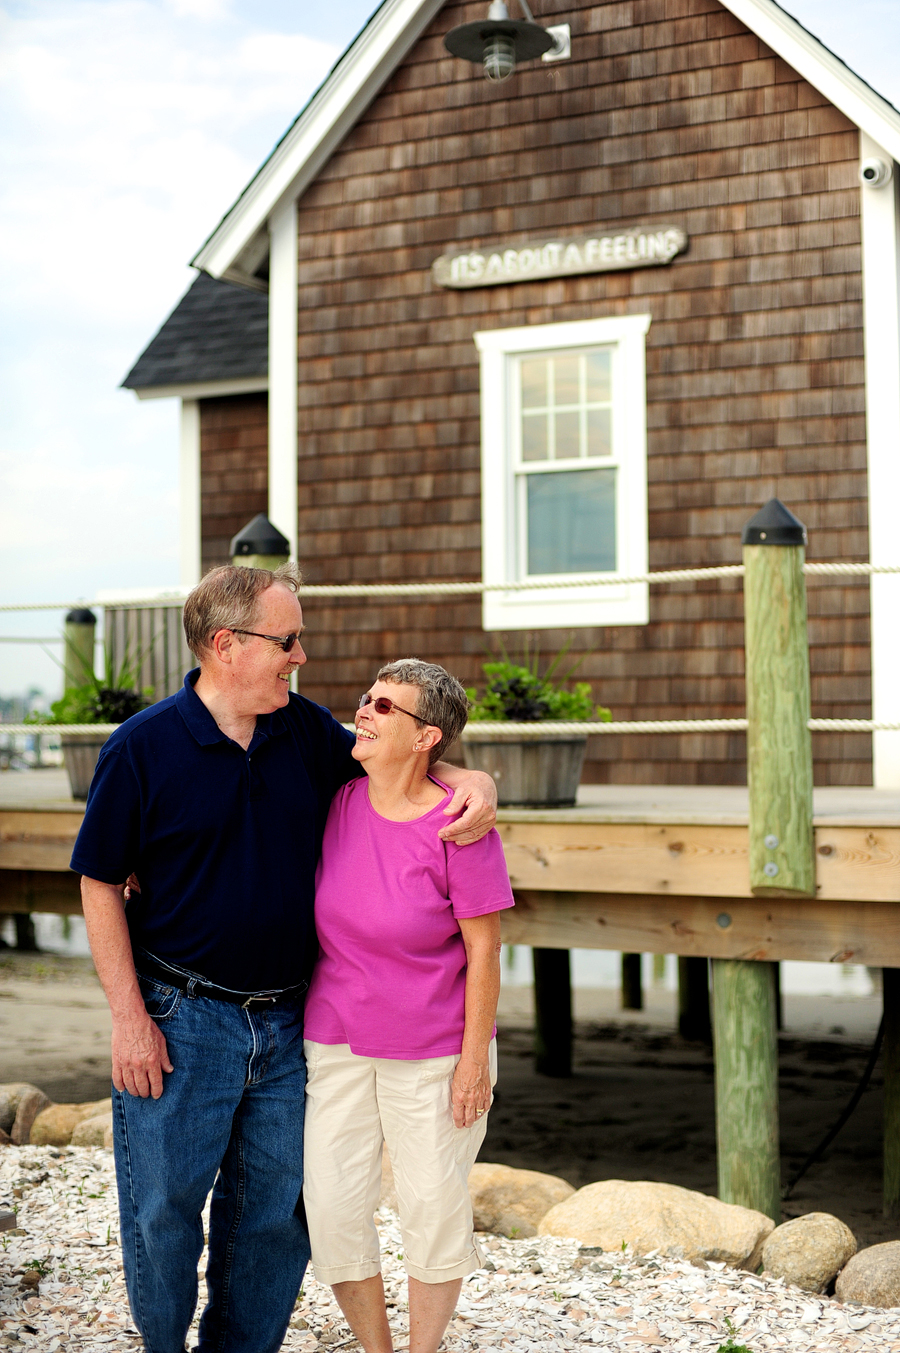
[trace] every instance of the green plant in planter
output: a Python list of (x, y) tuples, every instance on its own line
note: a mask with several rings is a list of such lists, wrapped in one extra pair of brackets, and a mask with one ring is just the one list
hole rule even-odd
[(589, 682), (578, 682), (570, 689), (563, 689), (578, 666), (578, 661), (559, 677), (556, 673), (569, 648), (568, 643), (541, 675), (539, 671), (539, 654), (536, 648), (531, 654), (526, 644), (523, 663), (512, 662), (504, 651), (501, 659), (487, 661), (482, 668), (487, 681), (484, 693), (479, 699), (475, 688), (466, 689), (470, 704), (469, 716), (471, 721), (500, 721), (523, 722), (550, 721), (612, 721), (610, 710), (594, 704)]
[(49, 715), (36, 716), (28, 722), (56, 725), (99, 724), (119, 724), (150, 705), (151, 688), (141, 692), (137, 687), (139, 657), (134, 662), (127, 652), (117, 667), (108, 651), (105, 656), (103, 673), (99, 677), (91, 671), (85, 671), (85, 685), (67, 688), (60, 699), (51, 704)]

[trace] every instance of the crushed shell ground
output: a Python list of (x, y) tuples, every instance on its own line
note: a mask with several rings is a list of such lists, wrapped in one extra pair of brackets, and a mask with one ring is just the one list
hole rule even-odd
[[(811, 1296), (784, 1283), (711, 1264), (702, 1269), (685, 1262), (588, 1250), (573, 1242), (551, 1239), (511, 1240), (490, 1236), (482, 1238), (489, 1265), (465, 1281), (458, 1309), (443, 1343), (453, 1353), (485, 1348), (530, 1353), (582, 1347), (664, 1350), (668, 1353), (717, 1349), (730, 1340), (755, 1352), (792, 1348), (802, 1353), (860, 1350), (900, 1353), (900, 1309), (874, 1310)], [(0, 1207), (17, 1210), (20, 1233), (0, 1235), (0, 1348), (40, 1351), (140, 1349), (142, 1343), (132, 1325), (124, 1290), (111, 1153), (100, 1149), (9, 1147), (0, 1151)], [(309, 1276), (292, 1318), (283, 1348), (305, 1352), (357, 1347), (327, 1288)], [(395, 1215), (379, 1213), (385, 1283), (396, 1349), (407, 1347), (407, 1321), (401, 1237)]]

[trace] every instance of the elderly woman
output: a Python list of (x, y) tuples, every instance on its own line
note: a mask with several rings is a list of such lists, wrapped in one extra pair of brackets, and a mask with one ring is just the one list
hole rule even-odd
[(467, 696), (458, 681), (437, 665), (411, 659), (384, 666), (357, 709), (355, 757), (367, 773), (339, 790), (330, 808), (317, 880), (316, 919), (321, 951), (306, 1004), (305, 1049), (308, 1066), (304, 1191), (316, 1278), (332, 1285), (337, 1300), (365, 1353), (392, 1353), (373, 1214), (380, 1196), (382, 1147), (386, 1141), (392, 1162), (409, 1280), (410, 1353), (435, 1353), (453, 1311), (464, 1276), (480, 1268), (481, 1256), (474, 1238), (467, 1178), (485, 1133), (496, 1073), (495, 1016), (499, 989), (500, 911), (514, 904), (497, 831), (462, 848), (437, 837), (450, 791), (428, 769), (461, 732), (467, 719)]

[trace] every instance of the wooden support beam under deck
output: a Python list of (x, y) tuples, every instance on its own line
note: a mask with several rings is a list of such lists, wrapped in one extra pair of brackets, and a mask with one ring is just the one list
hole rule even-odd
[(670, 953), (688, 956), (777, 961), (800, 960), (900, 967), (900, 905), (896, 902), (869, 902), (681, 896), (676, 897), (588, 892), (549, 892), (516, 888), (516, 907), (502, 915), (503, 942), (551, 948), (592, 948), (622, 952)]

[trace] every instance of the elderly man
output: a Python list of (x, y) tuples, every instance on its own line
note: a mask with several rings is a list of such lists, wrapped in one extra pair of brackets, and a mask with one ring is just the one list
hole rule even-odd
[[(133, 1316), (149, 1353), (180, 1353), (197, 1303), (197, 1265), (203, 1245), (202, 1209), (212, 1189), (207, 1276), (209, 1300), (201, 1318), (199, 1349), (224, 1353), (267, 1353), (280, 1347), (310, 1253), (302, 1204), (303, 997), (316, 953), (313, 913), (314, 873), (327, 811), (334, 792), (360, 770), (350, 753), (355, 740), (326, 710), (289, 691), (290, 675), (305, 662), (297, 572), (224, 567), (210, 572), (188, 597), (183, 614), (187, 639), (201, 666), (186, 677), (182, 691), (129, 720), (108, 740), (98, 764), (71, 864), (82, 876), (83, 905), (94, 960), (111, 1007), (115, 1145), (124, 1266)], [(482, 836), (493, 822), (492, 783), (441, 763), (438, 769), (468, 812), (440, 833), (461, 842)], [(134, 871), (141, 885), (125, 906), (125, 882)]]

